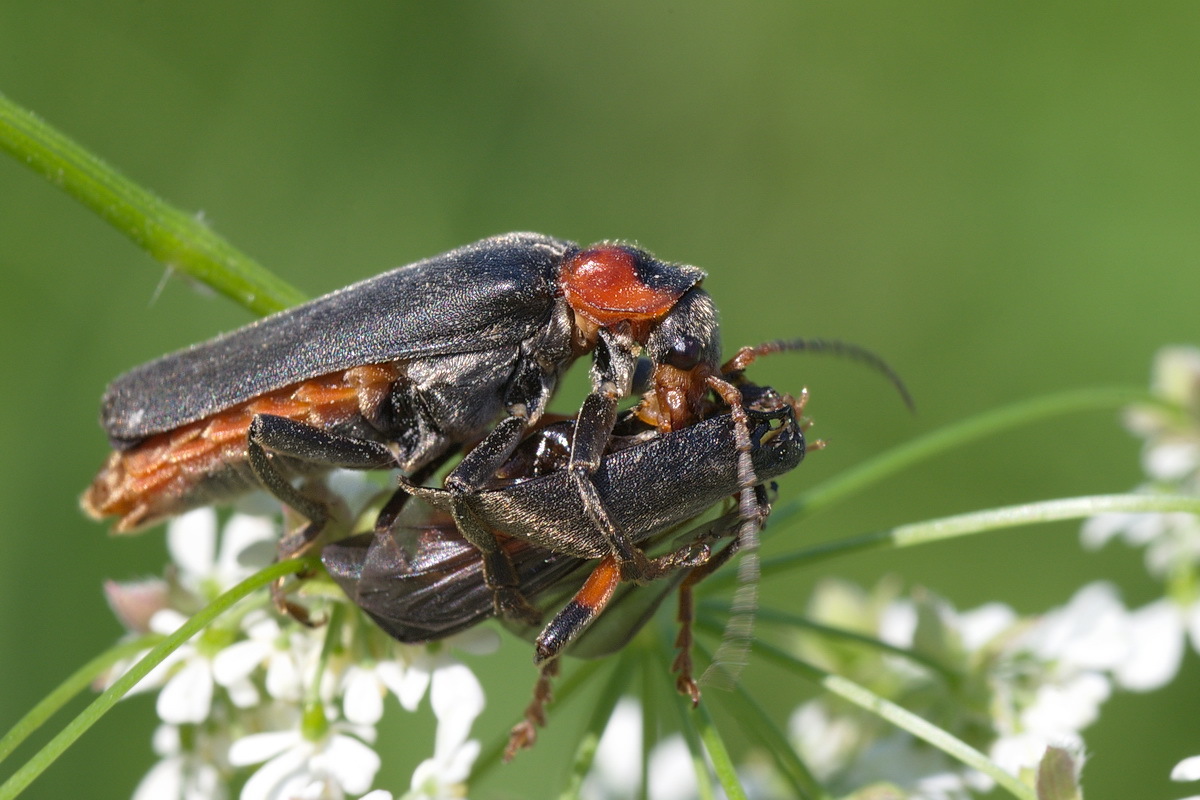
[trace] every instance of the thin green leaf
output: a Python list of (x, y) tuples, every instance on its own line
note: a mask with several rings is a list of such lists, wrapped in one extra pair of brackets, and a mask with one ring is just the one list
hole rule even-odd
[(193, 616), (177, 630), (164, 638), (143, 658), (109, 687), (0, 787), (0, 800), (11, 800), (16, 797), (72, 744), (168, 655), (246, 596), (286, 575), (317, 568), (319, 564), (314, 558), (299, 558), (276, 563), (251, 576), (226, 592)]
[[(875, 637), (868, 636), (858, 632), (821, 624), (799, 615), (770, 608), (760, 608), (757, 613), (757, 619), (768, 624), (777, 624), (795, 628), (802, 628), (829, 638), (859, 643), (866, 647), (896, 656), (936, 673), (949, 682), (957, 682), (962, 677), (936, 660), (930, 658), (924, 654), (890, 644)], [(715, 620), (705, 620), (707, 625), (718, 631), (722, 629)], [(705, 609), (718, 608), (717, 604), (706, 602), (701, 607)]]
[(780, 649), (765, 643), (756, 642), (755, 651), (803, 678), (856, 705), (937, 748), (964, 764), (989, 776), (1002, 788), (1020, 800), (1037, 800), (1034, 791), (991, 761), (982, 753), (938, 727), (901, 707), (871, 692), (861, 685), (813, 666)]
[(584, 732), (577, 745), (565, 788), (560, 795), (561, 800), (578, 800), (584, 780), (591, 768), (600, 739), (625, 688), (630, 684), (636, 655), (627, 649), (622, 652), (595, 705)]
[(88, 207), (162, 263), (195, 278), (256, 313), (267, 314), (304, 301), (304, 295), (248, 257), (196, 218), (170, 205), (133, 182), (38, 117), (0, 93), (0, 147)]
[(1200, 514), (1200, 497), (1180, 495), (1118, 494), (1066, 498), (990, 509), (899, 526), (890, 529), (812, 546), (763, 562), (761, 573), (764, 578), (775, 574), (843, 555), (892, 547), (906, 547), (1009, 528), (1065, 520), (1086, 518), (1097, 514), (1115, 512), (1182, 512)]
[[(696, 780), (698, 800), (714, 800), (715, 792), (704, 747), (696, 727), (695, 712), (687, 699), (675, 692), (672, 685), (671, 697), (667, 698), (668, 703), (677, 710), (680, 722), (680, 729), (689, 752)], [(673, 626), (663, 615), (659, 615), (657, 645), (652, 651), (659, 664), (658, 675), (671, 676), (671, 664), (673, 657)]]
[(1135, 403), (1145, 403), (1163, 407), (1163, 400), (1144, 389), (1123, 387), (1103, 387), (1071, 391), (1035, 398), (976, 415), (961, 422), (949, 425), (901, 446), (845, 472), (780, 506), (772, 516), (772, 522), (776, 524), (798, 514), (811, 515), (889, 476), (902, 473), (917, 463), (992, 435), (1057, 416), (1091, 411), (1119, 409)]
[(52, 716), (77, 695), (91, 686), (94, 681), (119, 660), (132, 656), (157, 644), (163, 637), (155, 633), (130, 641), (118, 643), (77, 670), (39, 702), (0, 739), (0, 762), (7, 758), (15, 749)]
[[(708, 692), (705, 697), (718, 697), (724, 709), (738, 720), (740, 727), (758, 740), (775, 761), (780, 774), (788, 783), (797, 797), (815, 800), (831, 800), (831, 796), (799, 758), (784, 734), (775, 724), (757, 701), (739, 682), (734, 687), (732, 692)], [(696, 644), (696, 652), (711, 662), (712, 654), (705, 648)]]
[(658, 710), (659, 688), (662, 684), (662, 674), (658, 668), (658, 660), (654, 654), (655, 647), (639, 647), (642, 655), (642, 708), (641, 773), (639, 781), (639, 797), (643, 798), (648, 797), (649, 787), (649, 766), (652, 747), (656, 741), (659, 729)]
[(730, 800), (746, 800), (746, 795), (740, 781), (724, 740), (719, 729), (705, 704), (701, 703), (695, 710), (699, 720), (699, 732), (718, 781)]

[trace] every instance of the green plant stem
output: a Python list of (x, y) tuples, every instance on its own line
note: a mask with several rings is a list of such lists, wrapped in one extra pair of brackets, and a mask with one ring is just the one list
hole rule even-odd
[[(957, 683), (962, 676), (948, 668), (943, 664), (923, 654), (887, 643), (877, 638), (842, 628), (820, 624), (797, 614), (769, 608), (762, 608), (757, 611), (756, 620), (769, 624), (776, 624), (794, 628), (802, 628), (828, 638), (857, 643), (867, 647), (905, 660), (937, 674), (944, 680), (951, 683)], [(728, 603), (723, 607), (716, 602), (706, 601), (699, 606), (704, 610), (719, 610), (725, 613), (729, 613)], [(718, 621), (711, 619), (709, 624), (716, 625)]]
[(809, 547), (763, 562), (760, 574), (764, 577), (838, 556), (890, 547), (906, 547), (1002, 529), (1069, 519), (1080, 519), (1103, 513), (1116, 512), (1182, 512), (1200, 514), (1200, 499), (1194, 496), (1124, 494), (1120, 495), (1099, 495), (1060, 499), (1004, 507), (898, 526), (894, 528)]
[(0, 739), (0, 762), (7, 758), (18, 746), (75, 696), (90, 686), (93, 682), (116, 662), (150, 648), (163, 639), (162, 635), (150, 634), (134, 640), (118, 643), (77, 670), (39, 702)]
[[(731, 692), (713, 692), (705, 696), (716, 695), (727, 712), (737, 719), (742, 729), (759, 741), (775, 762), (781, 778), (788, 782), (796, 796), (805, 800), (834, 800), (797, 755), (783, 733), (749, 691), (741, 683), (735, 684)], [(694, 651), (710, 663), (714, 655), (707, 649), (696, 643)]]
[(164, 638), (143, 658), (102, 693), (58, 734), (0, 787), (0, 800), (11, 800), (16, 797), (72, 744), (167, 656), (246, 596), (286, 575), (317, 568), (320, 563), (314, 558), (299, 558), (274, 564), (251, 576), (226, 592), (193, 616), (177, 630)]
[(778, 664), (840, 697), (878, 716), (886, 721), (931, 744), (962, 763), (989, 776), (1001, 787), (1019, 800), (1037, 800), (1034, 790), (1003, 770), (980, 752), (943, 730), (899, 706), (875, 694), (858, 684), (814, 667), (771, 645), (756, 642), (755, 650)]
[(256, 313), (267, 314), (304, 301), (304, 295), (262, 267), (196, 218), (170, 205), (114, 170), (93, 154), (27, 110), (0, 93), (0, 147), (91, 209), (163, 264), (186, 273)]
[(699, 733), (718, 781), (730, 800), (746, 800), (747, 796), (741, 784), (731, 757), (722, 735), (706, 705), (702, 703), (693, 710), (698, 718)]
[(623, 692), (630, 684), (634, 670), (634, 661), (641, 657), (627, 648), (619, 658), (592, 710), (587, 726), (577, 745), (565, 788), (560, 795), (560, 800), (578, 800), (587, 774), (593, 763), (598, 746), (606, 727)]
[(855, 468), (850, 469), (789, 501), (780, 505), (772, 514), (771, 523), (777, 525), (797, 515), (809, 516), (891, 475), (898, 474), (918, 463), (985, 437), (998, 434), (1010, 429), (1066, 414), (1117, 409), (1136, 403), (1142, 403), (1163, 406), (1162, 399), (1141, 388), (1107, 387), (1070, 391), (1031, 399), (980, 414), (958, 423), (950, 425), (894, 449)]

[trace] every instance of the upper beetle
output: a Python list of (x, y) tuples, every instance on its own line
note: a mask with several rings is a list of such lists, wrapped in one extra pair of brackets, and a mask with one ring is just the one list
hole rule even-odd
[[(639, 356), (651, 363), (651, 389), (638, 414), (664, 432), (689, 425), (708, 389), (737, 393), (721, 380), (719, 330), (713, 301), (699, 285), (705, 274), (695, 267), (665, 262), (627, 243), (603, 243), (586, 248), (539, 234), (517, 233), (494, 237), (380, 275), (136, 368), (112, 381), (103, 398), (102, 423), (115, 450), (81, 501), (93, 517), (117, 516), (116, 531), (133, 530), (189, 508), (219, 501), (261, 484), (311, 522), (283, 545), (284, 551), (304, 546), (325, 524), (330, 510), (319, 498), (294, 487), (289, 478), (334, 467), (399, 469), (419, 484), (463, 445), (483, 438), (449, 473), (445, 486), (459, 499), (480, 489), (542, 414), (565, 368), (582, 354), (592, 353), (591, 390), (577, 417), (569, 466), (573, 486), (626, 578), (643, 578), (647, 558), (610, 520), (592, 480), (612, 430), (620, 398), (631, 394)], [(484, 555), (484, 571), (498, 610), (509, 616), (532, 617), (506, 554), (491, 536), (469, 536)], [(408, 496), (401, 490), (385, 508), (376, 527), (386, 529)], [(467, 513), (463, 502), (454, 502), (454, 517)]]

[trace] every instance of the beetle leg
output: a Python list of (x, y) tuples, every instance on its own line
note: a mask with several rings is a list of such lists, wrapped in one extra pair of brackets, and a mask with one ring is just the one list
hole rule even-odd
[(552, 700), (551, 681), (559, 672), (559, 659), (553, 659), (541, 665), (538, 679), (535, 685), (534, 696), (524, 713), (522, 721), (513, 727), (503, 758), (505, 762), (511, 761), (519, 750), (533, 746), (537, 737), (537, 727), (545, 727), (545, 706)]
[[(606, 608), (621, 580), (619, 568), (615, 557), (609, 555), (599, 562), (580, 589), (541, 632), (535, 642), (535, 664), (541, 664), (559, 656)], [(680, 568), (697, 568), (710, 560), (711, 552), (709, 545), (701, 541), (693, 541), (676, 550), (648, 560), (647, 578), (654, 580)]]
[(294, 487), (272, 461), (271, 455), (277, 455), (323, 466), (359, 469), (375, 469), (394, 466), (395, 460), (391, 452), (382, 444), (323, 431), (289, 418), (266, 414), (255, 415), (249, 427), (247, 449), (249, 463), (257, 478), (274, 496), (309, 520), (298, 532), (285, 536), (279, 546), (280, 556), (288, 557), (304, 551), (328, 521), (331, 511), (326, 503)]
[(676, 685), (678, 692), (689, 697), (694, 708), (700, 701), (700, 690), (692, 674), (691, 650), (693, 643), (692, 627), (694, 619), (693, 587), (725, 564), (737, 550), (740, 543), (736, 537), (731, 543), (705, 562), (691, 569), (679, 586), (677, 620), (680, 628), (674, 645), (678, 652), (672, 664), (672, 671), (677, 674)]
[(513, 415), (504, 419), (469, 453), (455, 467), (446, 478), (445, 487), (450, 494), (450, 509), (461, 534), (482, 553), (484, 580), (493, 593), (494, 606), (498, 615), (537, 624), (541, 618), (540, 612), (524, 597), (519, 588), (519, 577), (507, 552), (501, 548), (494, 534), (478, 521), (467, 505), (466, 497), (475, 492), (487, 482), (512, 453), (529, 424), (525, 416)]
[(412, 493), (406, 483), (414, 484), (418, 486), (422, 485), (441, 468), (444, 463), (457, 452), (458, 448), (453, 447), (426, 466), (418, 470), (406, 479), (401, 481), (399, 486), (388, 499), (377, 515), (373, 531), (378, 535), (386, 535), (392, 528)]
[(569, 462), (569, 472), (572, 483), (580, 495), (586, 514), (616, 560), (622, 579), (643, 583), (650, 579), (650, 564), (643, 551), (633, 545), (629, 537), (612, 522), (592, 478), (599, 466), (615, 423), (619, 393), (611, 383), (607, 383), (585, 399), (577, 419)]

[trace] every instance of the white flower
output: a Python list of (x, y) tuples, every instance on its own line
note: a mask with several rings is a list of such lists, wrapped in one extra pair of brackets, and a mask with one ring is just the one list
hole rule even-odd
[[(343, 701), (343, 712), (347, 720), (358, 724), (373, 725), (381, 719), (383, 714), (383, 698), (389, 690), (399, 698), (404, 697), (410, 699), (411, 691), (405, 680), (406, 669), (395, 661), (381, 661), (367, 666), (350, 665), (343, 674), (340, 687)], [(428, 680), (422, 680), (422, 684), (427, 686)], [(425, 692), (423, 686), (419, 692)]]
[(484, 707), (483, 689), (474, 675), (466, 666), (448, 659), (433, 670), (430, 692), (431, 705), (438, 722), (433, 757), (422, 762), (414, 771), (411, 782), (411, 790), (405, 798), (436, 800), (465, 796), (465, 781), (480, 750), (479, 741), (468, 739), (471, 726)]
[(133, 795), (133, 800), (222, 800), (228, 796), (223, 775), (217, 765), (224, 747), (199, 730), (194, 731), (192, 745), (188, 750), (184, 750), (178, 728), (163, 724), (156, 730), (153, 740), (154, 749), (162, 757), (140, 781)]
[(206, 603), (268, 563), (270, 556), (263, 560), (265, 542), (273, 546), (280, 534), (276, 518), (234, 514), (228, 521), (218, 543), (217, 520), (215, 511), (207, 507), (188, 512), (170, 521), (167, 528), (167, 545), (173, 561), (179, 568), (178, 583)]
[(265, 686), (270, 697), (276, 700), (298, 702), (303, 696), (305, 667), (319, 651), (319, 642), (307, 629), (284, 632), (276, 619), (261, 612), (255, 612), (247, 615), (242, 627), (249, 638), (229, 645), (216, 654), (213, 660), (213, 671), (216, 682), (227, 688), (251, 686), (250, 678), (258, 668), (265, 668)]
[(433, 649), (426, 647), (412, 647), (402, 648), (409, 661), (399, 685), (388, 687), (395, 692), (405, 710), (413, 711), (417, 708), (427, 689), (438, 680), (437, 674), (440, 669), (457, 666), (459, 662), (446, 653), (449, 648), (460, 649), (471, 654), (484, 654), (493, 652), (499, 647), (499, 638), (495, 631), (488, 628), (473, 628), (443, 640)]
[(365, 742), (374, 742), (374, 729), (334, 721), (320, 738), (313, 740), (306, 738), (298, 725), (294, 729), (248, 735), (237, 740), (230, 747), (228, 757), (232, 766), (239, 767), (265, 762), (247, 781), (240, 795), (241, 800), (289, 800), (294, 797), (341, 798), (345, 793), (360, 794), (368, 791), (380, 766), (380, 758)]
[[(1170, 776), (1173, 781), (1182, 782), (1188, 782), (1200, 780), (1200, 756), (1193, 756), (1184, 759), (1177, 764), (1173, 769)], [(1192, 795), (1182, 800), (1200, 800), (1200, 795)]]
[(1170, 776), (1173, 781), (1182, 782), (1188, 782), (1200, 780), (1200, 756), (1193, 756), (1184, 759), (1177, 764), (1173, 769)]

